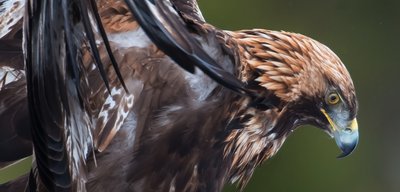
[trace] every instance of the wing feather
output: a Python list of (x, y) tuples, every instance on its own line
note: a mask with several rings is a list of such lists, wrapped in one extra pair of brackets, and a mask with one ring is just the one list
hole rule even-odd
[[(32, 147), (30, 133), (30, 124), (26, 93), (26, 81), (25, 77), (23, 56), (22, 49), (22, 41), (20, 37), (16, 37), (13, 33), (14, 30), (10, 30), (5, 34), (1, 35), (0, 40), (0, 162), (14, 161), (32, 154)], [(0, 1), (0, 31), (5, 32), (3, 21), (7, 18), (3, 18), (9, 13), (11, 13), (10, 8), (12, 8), (13, 1), (4, 1)], [(21, 27), (21, 22), (9, 23), (8, 27), (19, 30)], [(17, 6), (18, 2), (23, 3), (19, 1), (14, 1)], [(19, 7), (13, 11), (20, 11)], [(11, 24), (19, 25), (12, 27)]]
[[(29, 115), (27, 105), (25, 77), (21, 77), (17, 80), (15, 80), (4, 85), (0, 90), (0, 162), (11, 161), (17, 160), (24, 157), (31, 155), (32, 151), (32, 145), (30, 139), (30, 130)], [(1, 68), (0, 70), (0, 77), (1, 75)]]
[(3, 39), (12, 38), (16, 33), (18, 31), (22, 28), (22, 18), (24, 14), (24, 12), (25, 0), (0, 0), (0, 39)]
[[(156, 0), (152, 1), (148, 0), (143, 1), (139, 0), (125, 0), (128, 6), (143, 29), (156, 45), (179, 65), (188, 71), (193, 73), (195, 69), (195, 66), (201, 69), (205, 73), (217, 82), (226, 87), (240, 94), (253, 95), (253, 93), (246, 89), (244, 84), (238, 80), (235, 76), (224, 69), (203, 49), (201, 44), (197, 41), (189, 31), (186, 24), (182, 19), (169, 0)], [(188, 6), (194, 8), (192, 1), (192, 6)], [(200, 19), (200, 16), (195, 17)]]
[[(100, 22), (97, 18), (98, 12), (93, 6), (95, 1), (66, 0), (58, 1), (43, 0), (39, 1), (28, 1), (24, 35), (25, 40), (27, 84), (28, 92), (28, 101), (32, 123), (32, 138), (34, 146), (37, 169), (40, 182), (29, 182), (39, 184), (31, 188), (41, 187), (45, 189), (59, 191), (70, 190), (85, 191), (86, 171), (86, 158), (94, 148), (90, 104), (89, 100), (91, 92), (82, 58), (81, 47), (87, 43), (95, 65), (100, 73), (101, 80), (110, 91), (109, 81), (97, 47), (96, 34), (103, 42), (107, 41)], [(95, 33), (89, 14), (95, 16), (94, 25), (100, 32)], [(118, 67), (116, 63), (111, 63), (118, 77)], [(112, 54), (108, 48), (105, 55), (112, 59)]]

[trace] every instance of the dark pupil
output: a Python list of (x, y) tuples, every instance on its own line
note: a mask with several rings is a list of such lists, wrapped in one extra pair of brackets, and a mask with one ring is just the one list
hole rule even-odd
[(335, 95), (331, 95), (330, 97), (330, 101), (334, 102), (335, 100), (336, 102), (337, 97)]

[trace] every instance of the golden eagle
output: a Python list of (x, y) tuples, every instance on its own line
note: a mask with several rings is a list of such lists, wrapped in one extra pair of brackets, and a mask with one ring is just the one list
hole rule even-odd
[(353, 151), (358, 141), (358, 127), (356, 119), (358, 105), (351, 77), (342, 62), (329, 48), (315, 40), (301, 34), (260, 29), (233, 31), (221, 30), (205, 22), (196, 0), (0, 0), (0, 90), (1, 162), (10, 161), (29, 155), (33, 151), (34, 160), (30, 174), (4, 186), (10, 190), (51, 191), (221, 191), (226, 182), (237, 183), (242, 190), (257, 166), (277, 153), (287, 137), (299, 126), (309, 124), (319, 127), (333, 137), (345, 156)]

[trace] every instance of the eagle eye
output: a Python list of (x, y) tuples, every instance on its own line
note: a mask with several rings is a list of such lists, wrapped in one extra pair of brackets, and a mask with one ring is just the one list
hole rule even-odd
[(326, 98), (326, 103), (330, 105), (334, 105), (337, 104), (340, 100), (340, 96), (336, 93), (330, 93)]

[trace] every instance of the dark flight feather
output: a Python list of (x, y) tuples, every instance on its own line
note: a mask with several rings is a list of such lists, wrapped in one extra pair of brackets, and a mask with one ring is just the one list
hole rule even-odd
[[(93, 8), (93, 13), (97, 26), (98, 30), (99, 28), (100, 35), (102, 39), (106, 49), (109, 57), (110, 57), (111, 63), (114, 68), (118, 78), (121, 82), (122, 86), (124, 87), (125, 91), (128, 91), (124, 81), (117, 63), (113, 53), (112, 52), (109, 41), (101, 20), (97, 7), (95, 0), (90, 0), (90, 5), (92, 10)], [(96, 58), (96, 63), (99, 62)]]
[(244, 87), (246, 86), (241, 82), (232, 74), (221, 68), (221, 66), (203, 50), (197, 40), (192, 37), (184, 23), (174, 10), (172, 4), (168, 1), (162, 1), (156, 0), (152, 1), (146, 0), (125, 0), (137, 20), (150, 39), (164, 52), (178, 64), (189, 72), (194, 73), (195, 67), (198, 67), (214, 80), (224, 86), (238, 93), (253, 96), (255, 95)]
[[(25, 35), (26, 66), (29, 108), (32, 119), (32, 139), (34, 144), (36, 163), (41, 181), (47, 190), (84, 190), (85, 175), (85, 160), (88, 154), (93, 148), (92, 134), (90, 118), (92, 114), (88, 111), (88, 87), (82, 63), (82, 53), (80, 48), (84, 45), (87, 39), (94, 61), (107, 88), (109, 90), (109, 83), (97, 47), (95, 37), (89, 17), (89, 13), (98, 14), (93, 8), (87, 5), (87, 1), (71, 0), (73, 1), (64, 0), (54, 1), (44, 0), (28, 2)], [(111, 58), (115, 70), (122, 83), (123, 81), (109, 48), (107, 53)], [(100, 22), (97, 18), (96, 23), (101, 32), (102, 40), (107, 40)]]
[[(70, 170), (69, 155), (67, 149), (67, 135), (68, 129), (64, 126), (66, 123), (64, 117), (70, 118), (70, 106), (68, 102), (69, 96), (63, 77), (63, 71), (69, 68), (76, 69), (77, 65), (72, 64), (76, 59), (72, 59), (77, 53), (71, 52), (74, 44), (69, 37), (69, 42), (65, 42), (64, 28), (68, 28), (64, 24), (70, 25), (70, 23), (65, 23), (63, 12), (71, 10), (60, 1), (54, 2), (45, 0), (41, 1), (28, 1), (26, 10), (28, 18), (26, 18), (24, 35), (26, 42), (25, 48), (26, 54), (26, 68), (29, 110), (32, 121), (32, 138), (34, 145), (36, 164), (39, 175), (40, 184), (31, 187), (35, 188), (44, 187), (40, 190), (61, 191), (71, 190), (72, 182)], [(65, 77), (67, 81), (74, 80), (70, 75)]]

